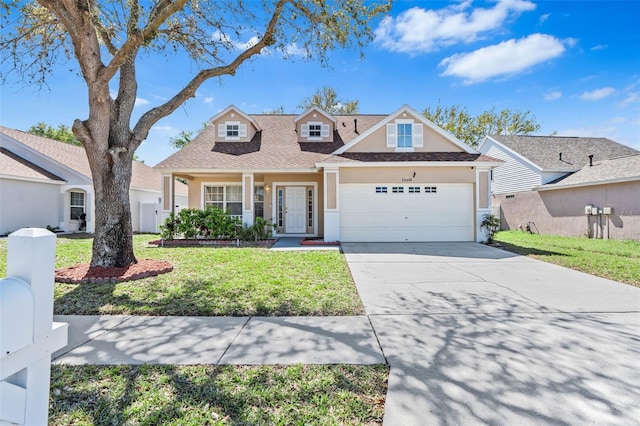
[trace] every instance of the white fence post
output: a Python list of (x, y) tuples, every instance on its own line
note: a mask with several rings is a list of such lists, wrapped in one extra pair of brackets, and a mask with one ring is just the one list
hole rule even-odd
[(0, 281), (0, 424), (47, 425), (48, 416), (51, 354), (67, 344), (68, 325), (64, 323), (53, 323), (53, 293), (56, 243), (56, 235), (44, 229), (24, 228), (11, 234), (8, 238), (7, 269), (8, 277)]

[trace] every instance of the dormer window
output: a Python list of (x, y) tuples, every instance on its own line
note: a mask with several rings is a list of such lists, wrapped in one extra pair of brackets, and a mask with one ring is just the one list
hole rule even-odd
[(225, 141), (236, 141), (247, 137), (247, 124), (236, 121), (229, 121), (222, 123), (218, 124), (218, 138), (224, 138)]
[(319, 122), (308, 122), (301, 125), (301, 138), (305, 139), (308, 141), (321, 141), (325, 138), (330, 137), (330, 125), (325, 123)]
[(395, 122), (386, 124), (386, 129), (387, 147), (394, 148), (396, 152), (413, 152), (414, 148), (423, 147), (423, 123), (416, 123), (411, 119), (397, 119)]

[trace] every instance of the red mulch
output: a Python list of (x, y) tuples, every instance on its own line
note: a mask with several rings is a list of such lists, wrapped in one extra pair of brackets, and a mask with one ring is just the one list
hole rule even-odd
[(172, 264), (163, 260), (143, 259), (132, 265), (125, 267), (98, 267), (90, 269), (88, 264), (82, 264), (66, 268), (59, 269), (55, 271), (55, 282), (76, 284), (91, 283), (99, 284), (108, 283), (115, 283), (140, 279), (167, 273), (173, 270)]
[(317, 239), (306, 239), (302, 240), (301, 245), (308, 246), (340, 246), (340, 242), (327, 242), (323, 240)]
[(273, 239), (253, 241), (249, 241), (206, 239), (175, 239), (173, 240), (157, 240), (149, 241), (148, 244), (160, 247), (239, 247), (256, 247), (269, 248), (277, 241)]

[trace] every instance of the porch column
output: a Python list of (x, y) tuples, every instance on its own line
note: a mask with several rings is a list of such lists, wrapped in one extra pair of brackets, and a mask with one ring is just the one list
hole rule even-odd
[(254, 177), (253, 173), (243, 173), (242, 178), (242, 193), (243, 199), (242, 206), (243, 212), (242, 214), (243, 218), (242, 219), (243, 223), (249, 226), (253, 225), (254, 221)]
[(340, 241), (340, 222), (339, 199), (339, 170), (335, 168), (328, 169), (324, 168), (324, 240), (328, 242)]
[(161, 206), (162, 212), (167, 214), (172, 212), (175, 213), (174, 191), (173, 178), (173, 174), (163, 174), (162, 177), (162, 183), (161, 187), (162, 201)]

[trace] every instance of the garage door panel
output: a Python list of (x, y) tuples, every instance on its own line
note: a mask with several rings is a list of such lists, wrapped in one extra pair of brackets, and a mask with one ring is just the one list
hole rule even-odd
[[(473, 203), (473, 186), (469, 184), (436, 184), (436, 192), (425, 192), (425, 184), (419, 187), (420, 193), (408, 192), (409, 185), (403, 185), (404, 193), (392, 193), (392, 188), (400, 185), (384, 184), (347, 184), (340, 187), (341, 240), (345, 242), (354, 241), (379, 241), (383, 242), (404, 241), (470, 241), (474, 240), (473, 223), (474, 212)], [(376, 193), (376, 187), (387, 187), (387, 193)]]

